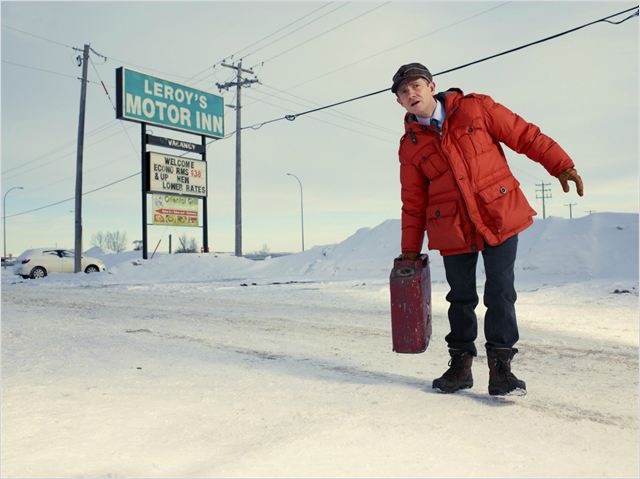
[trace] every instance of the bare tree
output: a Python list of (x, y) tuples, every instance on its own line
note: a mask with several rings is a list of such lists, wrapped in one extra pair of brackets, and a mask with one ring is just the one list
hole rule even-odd
[(107, 252), (119, 253), (126, 250), (127, 240), (127, 236), (125, 232), (117, 231), (104, 233), (100, 231), (92, 237), (92, 244)]
[(197, 252), (197, 244), (195, 238), (188, 238), (186, 234), (182, 234), (178, 239), (180, 244), (179, 248), (176, 249), (175, 253), (193, 253)]
[(91, 243), (93, 245), (103, 250), (103, 251), (106, 250), (106, 241), (105, 235), (104, 233), (100, 231), (92, 236)]
[(106, 249), (105, 248), (104, 239), (104, 233), (101, 231), (99, 231), (91, 237), (91, 245), (96, 246), (102, 250)]

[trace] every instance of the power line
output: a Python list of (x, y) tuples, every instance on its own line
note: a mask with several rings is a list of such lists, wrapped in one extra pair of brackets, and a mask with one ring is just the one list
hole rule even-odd
[[(310, 12), (280, 28), (268, 35), (242, 48), (234, 53), (223, 58), (218, 61), (211, 66), (187, 78), (187, 83), (193, 81), (194, 84), (203, 83), (210, 77), (215, 75), (215, 69), (224, 62), (232, 59), (241, 52), (284, 30), (290, 26), (300, 21), (325, 8), (333, 2), (329, 2), (320, 7), (316, 8)], [(290, 34), (296, 32), (323, 17), (321, 16), (304, 25), (298, 29), (285, 35), (253, 52), (253, 53), (284, 38)], [(194, 80), (198, 76), (209, 71), (211, 68), (211, 72), (200, 79)], [(228, 82), (234, 77), (232, 76), (225, 80), (224, 84)], [(328, 13), (330, 13), (340, 8), (339, 7)], [(245, 55), (246, 56), (253, 54), (251, 53)]]
[(110, 56), (109, 55), (108, 60), (113, 60), (123, 65), (126, 65), (134, 67), (138, 69), (141, 69), (147, 72), (154, 72), (171, 77), (189, 80), (194, 77), (190, 77), (170, 72), (168, 72), (151, 67), (143, 65), (130, 62), (126, 60)]
[[(75, 196), (59, 201), (26, 211), (7, 216), (4, 218), (9, 218), (19, 216), (37, 211), (54, 206), (61, 204), (68, 201), (75, 200)], [(86, 192), (82, 193), (82, 196), (84, 196), (92, 193), (106, 188), (114, 185), (141, 174), (141, 172), (137, 172), (133, 174), (110, 183)]]
[(505, 2), (503, 3), (486, 9), (457, 21), (420, 35), (401, 43), (377, 52), (345, 65), (336, 69), (331, 70), (320, 75), (293, 85), (287, 88), (293, 89), (314, 81), (320, 79), (351, 67), (352, 66), (374, 58), (388, 52), (417, 41), (468, 21), (502, 7), (512, 2)]
[[(397, 143), (397, 138), (395, 141), (381, 138), (380, 137), (345, 126), (322, 119), (315, 117), (309, 117), (314, 120), (345, 130), (349, 131), (386, 143), (396, 145)], [(281, 108), (281, 106), (268, 101), (264, 101), (265, 104), (278, 108)], [(253, 97), (245, 93), (246, 96), (250, 98), (254, 98)], [(284, 101), (289, 101), (288, 99)]]
[[(115, 112), (117, 111), (116, 106), (111, 97), (104, 83), (101, 78), (99, 73), (90, 57), (89, 59), (91, 64), (96, 75), (99, 79), (105, 93)], [(134, 152), (134, 155), (137, 155), (137, 151), (122, 121), (117, 122), (120, 124)]]
[[(538, 44), (560, 37), (598, 23), (605, 22), (609, 24), (608, 19), (639, 8), (638, 6), (625, 10), (609, 16), (571, 29), (524, 45), (478, 60), (447, 70), (441, 72), (438, 74), (443, 74), (452, 72), (461, 69), (510, 53)], [(638, 15), (638, 11), (636, 13), (615, 24), (618, 25), (631, 18)]]
[[(400, 131), (391, 129), (381, 125), (377, 125), (373, 123), (367, 122), (363, 119), (362, 120), (352, 115), (342, 114), (342, 112), (329, 110), (322, 113), (324, 113), (340, 120), (356, 124), (361, 127), (370, 128), (376, 131), (376, 133), (384, 133), (389, 135), (393, 135), (395, 144), (400, 132)], [(254, 98), (255, 100), (251, 105), (259, 102), (282, 109), (282, 106), (267, 101), (266, 98), (276, 98), (286, 102), (305, 107), (309, 106), (309, 100), (301, 99), (306, 102), (304, 103), (275, 95), (270, 95), (265, 98), (258, 98), (247, 95), (250, 98)], [(328, 122), (327, 123), (340, 127), (343, 125)], [(375, 139), (382, 139), (377, 135)], [(351, 130), (355, 132), (359, 130)], [(369, 132), (366, 136), (370, 136)]]
[[(15, 62), (2, 59), (2, 63), (8, 64), (13, 66), (17, 66), (23, 68), (38, 71), (55, 75), (74, 79), (75, 80), (80, 80), (79, 77), (58, 72), (37, 67), (27, 65), (20, 63)], [(98, 83), (89, 81), (89, 83)]]
[[(233, 58), (241, 52), (267, 39), (304, 19), (325, 8), (333, 2), (328, 2), (327, 4), (315, 9), (299, 18), (291, 22), (268, 35), (246, 46), (232, 54), (214, 63), (212, 67), (210, 67), (214, 70), (194, 83), (201, 83), (215, 74), (215, 68), (219, 65), (228, 60), (233, 60)], [(346, 2), (340, 6), (310, 21), (296, 29), (283, 35), (275, 40), (267, 44), (262, 46), (250, 53), (243, 55), (240, 60), (261, 50), (273, 44), (302, 29), (324, 17), (342, 8), (352, 2)], [(190, 78), (190, 80), (209, 70), (209, 66), (207, 68), (197, 73)], [(226, 79), (225, 83), (229, 82), (233, 77)], [(254, 65), (252, 69), (258, 65)]]
[[(60, 150), (64, 149), (71, 145), (75, 144), (75, 140), (73, 140), (48, 151), (40, 155), (33, 159), (22, 163), (14, 167), (8, 168), (2, 171), (3, 176), (9, 172), (23, 167), (26, 165), (37, 161), (53, 154)], [(86, 136), (90, 136), (96, 134), (116, 125), (115, 124), (116, 119), (113, 119), (108, 122), (100, 126), (89, 132), (88, 132)], [(110, 127), (109, 125), (113, 123)]]
[[(92, 49), (91, 50), (93, 53), (105, 59), (105, 62), (111, 60), (127, 65), (146, 70), (159, 73), (173, 77), (185, 79), (189, 80), (194, 77), (189, 77), (156, 69), (151, 67), (130, 62), (116, 57), (109, 57), (101, 54)], [(77, 51), (83, 50), (71, 45), (60, 42), (40, 35), (3, 24), (1, 28), (6, 28), (41, 40)], [(34, 68), (10, 62), (2, 61), (6, 63), (12, 63), (19, 66), (23, 66), (26, 68)], [(44, 70), (40, 70), (55, 74), (59, 74), (60, 73)], [(94, 81), (89, 83), (95, 83)]]
[[(288, 87), (288, 90), (294, 89), (298, 87), (337, 72), (395, 49), (432, 35), (480, 16), (502, 7), (512, 2), (506, 2), (481, 11), (457, 21), (420, 35), (409, 40), (385, 49), (365, 57), (333, 70), (331, 70), (320, 75)], [(277, 91), (296, 97), (287, 91), (275, 89)], [(268, 98), (275, 95), (271, 94), (264, 98)], [(262, 85), (269, 87), (261, 83)]]
[[(210, 67), (208, 67), (201, 71), (191, 76), (187, 81), (190, 81), (202, 74), (207, 72), (211, 69), (214, 70), (201, 79), (195, 81), (195, 83), (203, 82), (215, 74), (215, 68), (227, 60), (231, 60), (238, 54), (243, 51), (284, 30), (290, 26), (300, 21), (318, 11), (325, 8), (333, 2), (328, 2), (320, 7), (316, 8), (303, 16), (291, 22), (268, 35), (244, 47), (232, 54), (223, 58), (215, 63)], [(224, 81), (229, 82), (231, 78)]]
[[(387, 126), (378, 124), (365, 119), (336, 110), (337, 111), (325, 112), (337, 118), (356, 123), (359, 125), (374, 129), (378, 132), (383, 132), (394, 135), (396, 138), (398, 134), (398, 130), (389, 128)], [(266, 102), (266, 99), (274, 97), (295, 104), (302, 106), (307, 106), (311, 105), (320, 106), (320, 104), (311, 100), (274, 87), (260, 82), (260, 85), (299, 100), (306, 103), (296, 102), (279, 96), (275, 94), (268, 94), (264, 97), (246, 105), (247, 106), (257, 103)]]
[(75, 49), (76, 47), (54, 40), (23, 30), (4, 24), (2, 24), (2, 28), (6, 28), (6, 29), (18, 32), (41, 40), (47, 42), (68, 48)]
[[(380, 8), (381, 8), (393, 2), (388, 2), (378, 5), (371, 9), (348, 20), (318, 34), (309, 39), (295, 45), (259, 63), (261, 65), (283, 55), (325, 35), (366, 15), (367, 15)], [(258, 65), (257, 63), (254, 67)]]
[(239, 50), (233, 54), (229, 57), (225, 57), (222, 61), (226, 60), (227, 58), (232, 59), (238, 54), (243, 51), (263, 41), (284, 30), (290, 26), (312, 15), (318, 11), (323, 9), (332, 4), (334, 2), (328, 2), (320, 7), (316, 8), (310, 12), (299, 18), (291, 22), (268, 35), (250, 44)]
[[(59, 161), (63, 159), (68, 158), (74, 154), (72, 153), (66, 153), (61, 156), (51, 159), (51, 160), (41, 164), (33, 166), (33, 167), (23, 171), (12, 173), (7, 178), (3, 172), (3, 180), (15, 178), (20, 176), (24, 174), (38, 169), (55, 162)], [(100, 139), (92, 143), (87, 145), (87, 149), (100, 143), (108, 139), (120, 134), (120, 132), (115, 132)], [(42, 156), (38, 158), (33, 160), (29, 163), (35, 162), (44, 158)], [(14, 169), (23, 167), (27, 163), (12, 168)], [(42, 155), (46, 157), (48, 154)]]
[[(9, 174), (9, 178), (15, 178), (25, 173), (52, 163), (58, 161), (71, 155), (73, 153), (65, 153), (58, 157), (58, 152), (65, 150), (75, 143), (72, 141), (66, 143), (35, 158), (14, 167), (9, 168), (2, 173), (3, 180), (7, 178), (5, 174)], [(46, 159), (55, 154), (55, 158), (51, 159), (45, 163), (36, 166), (25, 171), (10, 173), (9, 172)], [(87, 145), (87, 148), (91, 147), (116, 135), (114, 133)], [(116, 125), (115, 123), (107, 128), (102, 128), (101, 133)], [(99, 127), (96, 132), (87, 134), (88, 137), (98, 133)]]
[[(52, 181), (48, 181), (44, 183), (34, 185), (30, 185), (30, 189), (36, 189), (41, 193), (49, 189), (54, 186), (62, 183), (67, 182), (76, 177), (72, 175), (73, 176), (64, 176), (56, 179)], [(93, 172), (108, 167), (113, 168), (118, 161), (125, 159), (130, 160), (130, 154), (128, 153), (125, 155), (119, 156), (118, 158), (110, 159), (110, 162), (103, 162), (88, 168), (83, 169), (84, 173)]]
[[(436, 73), (432, 75), (434, 77), (462, 69), (494, 58), (521, 50), (525, 48), (551, 40), (601, 22), (613, 23), (606, 20), (640, 8), (637, 6), (582, 25), (539, 40), (522, 45), (490, 56)], [(328, 105), (295, 114), (288, 115), (252, 125), (243, 128), (259, 129), (261, 127), (274, 122), (285, 120), (293, 121), (299, 117), (312, 113), (362, 99), (382, 93), (390, 91), (390, 87), (389, 87), (370, 93), (362, 95)], [(623, 22), (638, 15), (638, 11), (626, 18), (622, 21), (614, 24), (618, 25)]]
[(338, 7), (331, 10), (305, 24), (270, 42), (247, 54), (243, 55), (242, 59), (252, 55), (285, 38), (296, 32), (317, 21), (346, 6), (352, 2), (346, 2), (339, 5)]

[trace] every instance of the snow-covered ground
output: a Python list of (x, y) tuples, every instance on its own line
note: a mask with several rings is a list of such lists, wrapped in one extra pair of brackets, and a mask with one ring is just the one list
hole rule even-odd
[(638, 423), (638, 215), (602, 213), (571, 221), (553, 218), (537, 222), (520, 237), (517, 268), (520, 353), (514, 360), (514, 371), (528, 383), (527, 397), (494, 399), (487, 394), (488, 371), (480, 337), (472, 389), (448, 396), (431, 391), (431, 380), (446, 368), (447, 290), (440, 257), (432, 252), (434, 332), (427, 352), (419, 355), (398, 355), (391, 351), (388, 274), (399, 247), (399, 222), (395, 220), (360, 230), (340, 244), (314, 248), (304, 253), (257, 262), (223, 255), (163, 255), (133, 264), (139, 253), (103, 256), (109, 271), (105, 274), (52, 275), (42, 280), (23, 280), (4, 271), (2, 277), (2, 477), (637, 477), (640, 473)]

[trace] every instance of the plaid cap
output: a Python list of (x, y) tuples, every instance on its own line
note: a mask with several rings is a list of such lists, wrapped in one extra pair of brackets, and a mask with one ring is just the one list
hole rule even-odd
[(391, 90), (395, 95), (401, 83), (407, 79), (414, 78), (425, 78), (428, 82), (432, 81), (432, 76), (429, 70), (423, 65), (419, 63), (409, 63), (411, 64), (402, 65), (395, 74), (392, 80), (393, 82)]

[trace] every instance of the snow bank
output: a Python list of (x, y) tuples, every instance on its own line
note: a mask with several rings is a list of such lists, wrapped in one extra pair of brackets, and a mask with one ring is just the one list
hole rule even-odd
[[(44, 282), (97, 283), (111, 284), (228, 281), (242, 281), (246, 282), (369, 279), (385, 279), (388, 275), (394, 259), (400, 252), (400, 220), (391, 219), (373, 228), (361, 228), (341, 243), (314, 247), (306, 252), (258, 261), (235, 257), (228, 254), (156, 254), (152, 259), (141, 261), (139, 250), (118, 254), (105, 254), (95, 248), (86, 252), (87, 255), (99, 257), (105, 262), (109, 273), (105, 275), (51, 275)], [(588, 216), (572, 220), (553, 217), (537, 221), (519, 236), (519, 250), (516, 265), (516, 276), (518, 283), (564, 284), (579, 281), (612, 279), (638, 282), (638, 215), (623, 213), (596, 213)], [(445, 282), (442, 259), (437, 251), (429, 251), (433, 282)], [(482, 274), (482, 262), (479, 261), (478, 271)]]

